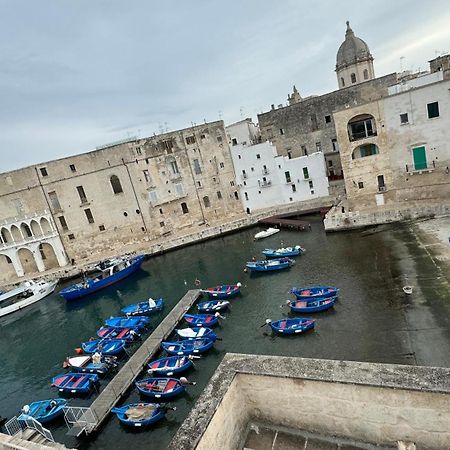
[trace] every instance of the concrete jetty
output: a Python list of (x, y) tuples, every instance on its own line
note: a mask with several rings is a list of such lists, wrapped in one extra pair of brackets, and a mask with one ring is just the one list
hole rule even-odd
[[(95, 400), (89, 408), (95, 421), (91, 426), (82, 430), (88, 434), (97, 430), (102, 424), (112, 409), (126, 392), (144, 368), (149, 361), (160, 349), (160, 342), (167, 338), (184, 315), (199, 297), (201, 294), (200, 290), (189, 290), (175, 306), (146, 340), (142, 344)], [(72, 435), (78, 433), (68, 432)]]

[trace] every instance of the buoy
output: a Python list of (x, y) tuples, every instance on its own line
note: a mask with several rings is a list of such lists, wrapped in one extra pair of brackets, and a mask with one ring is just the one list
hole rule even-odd
[(81, 354), (83, 352), (82, 348), (75, 348), (75, 352), (78, 354)]
[(412, 294), (413, 290), (413, 287), (408, 285), (407, 285), (402, 288), (404, 293), (409, 295)]
[(248, 269), (246, 267), (242, 270), (246, 273), (247, 273)]

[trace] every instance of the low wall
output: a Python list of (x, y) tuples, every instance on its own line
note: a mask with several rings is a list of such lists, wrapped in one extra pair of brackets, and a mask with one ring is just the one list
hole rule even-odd
[(326, 435), (337, 436), (376, 445), (396, 446), (397, 441), (415, 442), (419, 449), (447, 449), (450, 438), (450, 368), (438, 368), (280, 357), (248, 355), (227, 354), (200, 398), (168, 447), (172, 450), (213, 449), (229, 450), (241, 448), (245, 437), (244, 426), (253, 421)]
[(343, 212), (339, 206), (333, 207), (326, 215), (324, 221), (325, 231), (340, 231), (353, 229), (376, 225), (428, 217), (450, 215), (450, 204), (424, 204), (422, 205), (416, 205), (406, 208), (399, 205), (396, 208), (391, 205), (372, 209), (357, 211), (347, 211)]

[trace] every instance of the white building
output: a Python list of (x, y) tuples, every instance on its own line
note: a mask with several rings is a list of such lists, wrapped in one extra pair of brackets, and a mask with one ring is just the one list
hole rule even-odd
[(276, 147), (269, 142), (259, 143), (259, 137), (258, 128), (248, 119), (229, 125), (226, 129), (231, 145), (231, 153), (236, 176), (236, 181), (240, 190), (242, 202), (247, 212), (288, 203), (305, 201), (324, 196), (328, 196), (328, 181), (322, 152), (317, 152), (309, 155), (291, 159), (277, 154)]

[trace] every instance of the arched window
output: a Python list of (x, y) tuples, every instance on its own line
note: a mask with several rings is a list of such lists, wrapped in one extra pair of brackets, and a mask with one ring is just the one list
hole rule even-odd
[(368, 114), (361, 114), (354, 117), (348, 122), (348, 132), (350, 141), (354, 141), (377, 135), (375, 119), (372, 115)]
[(356, 83), (356, 75), (357, 74), (353, 73), (351, 75), (351, 81), (352, 83)]
[(369, 78), (369, 74), (367, 69), (364, 69), (363, 74), (364, 80), (367, 80)]
[(187, 204), (188, 203), (183, 202), (182, 204), (181, 202), (181, 206), (183, 214), (187, 214), (189, 211)]
[(113, 174), (110, 178), (110, 181), (114, 194), (118, 194), (123, 192), (123, 190), (119, 179), (118, 176), (114, 175)]
[(379, 152), (378, 146), (374, 144), (364, 144), (355, 148), (352, 154), (352, 159), (358, 159), (378, 154)]
[(343, 77), (341, 77), (341, 86), (344, 87), (345, 87), (345, 82)]
[(208, 207), (210, 207), (210, 200), (208, 196), (204, 196), (206, 197), (203, 197), (204, 206), (207, 208)]

